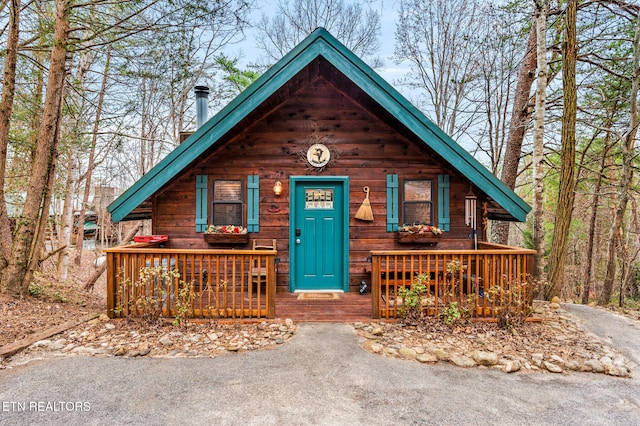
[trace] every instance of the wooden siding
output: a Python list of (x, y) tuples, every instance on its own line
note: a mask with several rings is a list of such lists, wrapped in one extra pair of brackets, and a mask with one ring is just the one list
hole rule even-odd
[[(289, 177), (305, 175), (332, 176), (348, 176), (350, 180), (349, 225), (350, 229), (349, 266), (350, 286), (355, 289), (362, 279), (370, 280), (370, 252), (374, 250), (415, 249), (421, 246), (398, 244), (396, 232), (386, 232), (386, 174), (398, 174), (400, 186), (405, 179), (432, 179), (434, 198), (437, 193), (438, 175), (448, 174), (450, 179), (450, 213), (451, 229), (438, 244), (437, 249), (471, 248), (470, 229), (464, 225), (464, 196), (469, 192), (469, 182), (451, 168), (421, 141), (411, 139), (405, 129), (396, 127), (398, 123), (353, 86), (345, 93), (346, 82), (339, 88), (321, 76), (319, 66), (308, 68), (255, 112), (225, 140), (217, 144), (191, 168), (154, 197), (153, 233), (169, 235), (168, 248), (206, 249), (214, 247), (204, 242), (202, 235), (195, 232), (195, 175), (208, 175), (210, 182), (216, 179), (242, 179), (246, 187), (248, 175), (258, 175), (260, 180), (260, 233), (251, 234), (249, 238), (278, 239), (277, 286), (289, 288)], [(320, 138), (332, 151), (337, 160), (322, 172), (310, 170), (303, 156), (314, 138)], [(363, 186), (369, 186), (371, 204), (375, 221), (363, 222), (353, 218), (364, 197)], [(283, 182), (282, 196), (274, 196), (273, 187), (275, 180)], [(275, 214), (268, 211), (274, 203), (280, 209)], [(479, 239), (484, 241), (484, 232), (479, 229)]]

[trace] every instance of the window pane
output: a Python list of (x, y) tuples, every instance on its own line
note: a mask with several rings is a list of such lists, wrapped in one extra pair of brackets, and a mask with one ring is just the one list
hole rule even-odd
[(431, 192), (431, 180), (415, 180), (413, 181), (405, 181), (404, 186), (404, 201), (432, 201)]
[(431, 203), (405, 203), (403, 223), (408, 224), (432, 224)]
[(403, 223), (408, 224), (433, 224), (432, 189), (432, 180), (406, 180), (403, 185)]
[(242, 204), (230, 204), (216, 203), (213, 207), (213, 225), (236, 225), (241, 226), (243, 225), (242, 218)]
[(243, 226), (243, 200), (242, 181), (236, 180), (215, 180), (213, 186), (212, 219), (212, 224), (217, 225), (234, 225)]
[(215, 181), (214, 186), (214, 201), (242, 201), (241, 181)]

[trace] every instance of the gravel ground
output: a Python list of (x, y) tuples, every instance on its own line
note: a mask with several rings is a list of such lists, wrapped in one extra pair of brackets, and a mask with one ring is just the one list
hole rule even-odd
[(447, 363), (433, 365), (381, 356), (363, 351), (352, 326), (347, 324), (300, 324), (294, 337), (272, 350), (233, 352), (229, 356), (185, 358), (141, 358), (68, 356), (31, 362), (26, 365), (0, 371), (0, 402), (6, 403), (0, 413), (0, 424), (17, 425), (49, 424), (53, 425), (152, 424), (293, 425), (589, 425), (640, 425), (640, 382), (635, 378), (620, 378), (597, 374), (508, 374), (488, 368), (460, 368)]

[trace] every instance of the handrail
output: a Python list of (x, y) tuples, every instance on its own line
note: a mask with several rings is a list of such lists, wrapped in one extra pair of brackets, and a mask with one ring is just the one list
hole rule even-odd
[(172, 249), (134, 245), (107, 249), (107, 308), (109, 316), (141, 315), (148, 312), (150, 305), (163, 316), (173, 317), (180, 315), (202, 318), (274, 318), (276, 281), (275, 262), (276, 250), (188, 249)]
[(427, 288), (427, 294), (423, 300), (424, 312), (428, 315), (439, 315), (446, 306), (453, 302), (468, 305), (472, 316), (479, 317), (495, 317), (503, 304), (515, 297), (529, 300), (533, 294), (522, 294), (527, 290), (532, 271), (534, 250), (522, 249), (483, 243), (484, 247), (492, 245), (493, 249), (463, 250), (383, 250), (372, 251), (372, 302), (374, 318), (395, 318), (400, 316), (403, 300), (398, 296), (399, 289), (410, 287), (416, 276), (421, 276)]

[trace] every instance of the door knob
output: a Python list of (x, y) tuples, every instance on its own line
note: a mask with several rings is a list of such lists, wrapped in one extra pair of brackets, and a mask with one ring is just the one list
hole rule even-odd
[(301, 242), (302, 241), (298, 238), (297, 240), (296, 238), (296, 244), (300, 244)]

